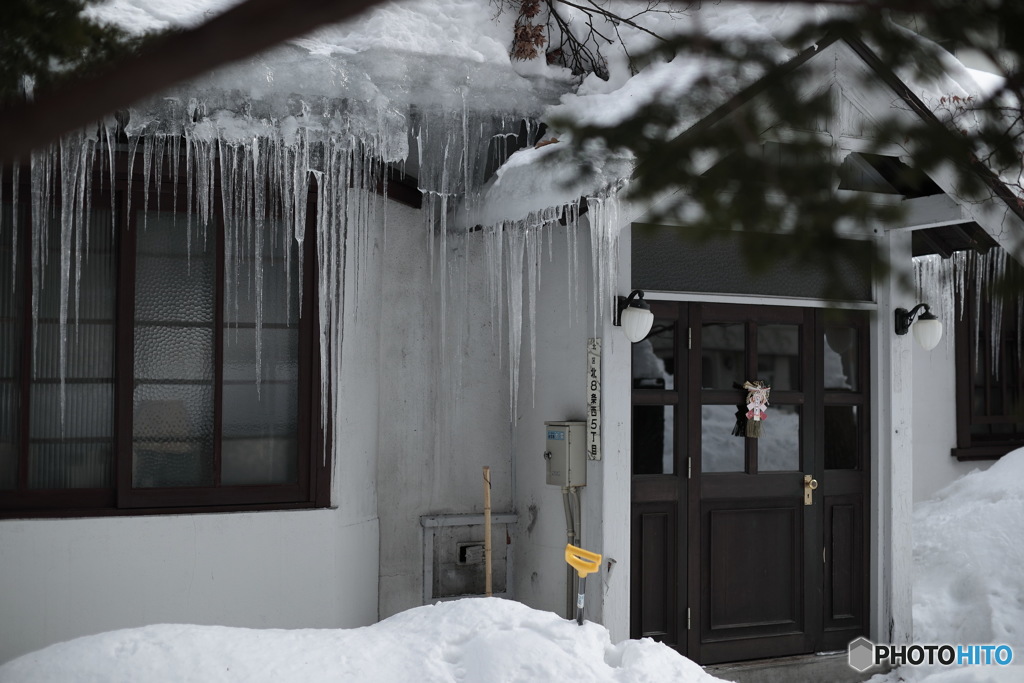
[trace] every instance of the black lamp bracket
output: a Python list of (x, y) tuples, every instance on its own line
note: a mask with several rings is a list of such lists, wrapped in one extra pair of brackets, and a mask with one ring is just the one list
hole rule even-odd
[(930, 307), (927, 303), (922, 303), (909, 310), (902, 308), (896, 308), (895, 313), (895, 332), (898, 336), (907, 334), (919, 311), (924, 311), (921, 315), (921, 319), (937, 319), (930, 311)]

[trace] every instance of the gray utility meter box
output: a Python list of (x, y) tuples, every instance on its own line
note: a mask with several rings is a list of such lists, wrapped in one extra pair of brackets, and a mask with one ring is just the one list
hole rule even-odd
[(546, 432), (546, 446), (545, 457), (547, 468), (546, 484), (564, 487), (586, 486), (586, 423), (581, 421), (560, 421), (558, 422), (545, 422)]

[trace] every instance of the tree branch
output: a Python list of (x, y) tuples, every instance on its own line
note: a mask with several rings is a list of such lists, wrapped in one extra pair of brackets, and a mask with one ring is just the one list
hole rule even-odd
[(226, 63), (250, 56), (292, 38), (301, 36), (323, 25), (353, 18), (384, 0), (248, 0), (193, 29), (170, 35), (143, 49), (137, 57), (127, 58), (92, 76), (64, 84), (38, 96), (34, 101), (13, 105), (0, 110), (0, 164), (27, 157), (32, 150), (43, 146), (72, 130), (84, 127), (143, 98), (160, 92), (181, 81), (196, 77)]

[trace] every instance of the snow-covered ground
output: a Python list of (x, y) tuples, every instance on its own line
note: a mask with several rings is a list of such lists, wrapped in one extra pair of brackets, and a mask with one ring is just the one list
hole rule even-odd
[(473, 683), (559, 681), (712, 683), (718, 680), (667, 647), (647, 639), (613, 644), (605, 627), (588, 622), (581, 627), (550, 612), (537, 611), (516, 602), (494, 598), (473, 598), (412, 609), (369, 627), (347, 630), (257, 630), (209, 626), (162, 625), (111, 632), (58, 644), (24, 656), (0, 667), (1, 683), (262, 683), (371, 682), (385, 683), (465, 681)]
[[(549, 681), (568, 680), (696, 683), (718, 681), (664, 645), (645, 639), (612, 644), (607, 629), (590, 621), (581, 627), (552, 613), (534, 610), (514, 601), (474, 598), (412, 609), (369, 627), (347, 630), (260, 630), (194, 625), (158, 625), (89, 636), (45, 648), (0, 666), (0, 683), (179, 683), (183, 682), (310, 683), (317, 681), (373, 681), (377, 683), (416, 681)], [(915, 509), (915, 640), (922, 644), (1007, 644), (1014, 648), (1017, 666), (1005, 667), (903, 667), (873, 682), (982, 683), (1024, 681), (1024, 548), (1019, 540), (1024, 524), (1024, 448), (1005, 457), (986, 471), (974, 471)]]

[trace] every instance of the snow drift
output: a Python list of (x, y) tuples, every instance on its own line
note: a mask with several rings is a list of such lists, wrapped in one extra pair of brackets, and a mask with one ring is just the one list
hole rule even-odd
[(719, 680), (705, 673), (698, 665), (650, 639), (612, 644), (605, 627), (588, 622), (581, 627), (550, 612), (537, 611), (516, 602), (492, 598), (473, 598), (412, 609), (369, 627), (346, 630), (258, 630), (213, 626), (161, 625), (116, 631), (72, 640), (24, 656), (0, 667), (0, 683), (92, 682), (117, 683), (201, 681), (205, 683), (315, 683), (319, 681), (429, 682), (454, 681), (493, 682), (579, 680), (599, 682), (641, 682), (712, 683)]

